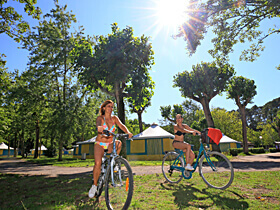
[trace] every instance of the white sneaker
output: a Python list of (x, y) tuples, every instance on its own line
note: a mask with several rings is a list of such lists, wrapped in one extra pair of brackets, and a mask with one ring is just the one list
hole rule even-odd
[(117, 172), (119, 170), (119, 166), (117, 164), (114, 168), (114, 172)]
[(90, 190), (89, 191), (89, 195), (88, 193), (89, 198), (93, 198), (95, 195), (97, 190), (97, 186), (93, 185), (92, 186)]
[(187, 164), (186, 169), (187, 170), (191, 171), (195, 169), (189, 164)]

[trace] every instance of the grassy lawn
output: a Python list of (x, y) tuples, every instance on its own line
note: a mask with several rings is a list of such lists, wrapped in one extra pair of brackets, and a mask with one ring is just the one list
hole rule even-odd
[[(183, 180), (178, 184), (167, 184), (162, 174), (134, 176), (134, 190), (133, 199), (129, 209), (228, 209), (279, 209), (280, 203), (280, 185), (279, 183), (280, 171), (258, 171), (256, 172), (235, 172), (235, 177), (233, 183), (228, 189), (224, 191), (208, 188), (201, 178), (198, 173), (194, 173), (192, 179), (188, 180)], [(101, 196), (99, 202), (95, 202), (95, 199), (89, 199), (87, 195), (91, 182), (91, 175), (75, 176), (62, 176), (54, 178), (50, 178), (43, 176), (10, 175), (0, 174), (0, 194), (1, 196), (0, 209), (107, 209), (104, 198), (104, 192)], [(82, 161), (65, 158), (63, 162), (57, 162), (56, 159), (47, 161), (42, 158), (36, 161), (40, 164), (40, 160), (46, 164), (65, 166), (77, 166), (78, 162), (92, 166), (94, 162), (91, 160)], [(161, 161), (152, 161), (147, 164), (157, 164)], [(140, 165), (145, 163), (136, 163), (130, 162), (131, 164)]]

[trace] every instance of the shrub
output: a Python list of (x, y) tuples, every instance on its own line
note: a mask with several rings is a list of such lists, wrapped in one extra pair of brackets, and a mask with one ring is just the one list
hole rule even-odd
[(272, 153), (279, 152), (279, 150), (275, 148), (269, 148), (269, 152)]
[(241, 148), (231, 148), (229, 149), (230, 155), (235, 156), (239, 155), (238, 154), (243, 152), (243, 149)]
[(265, 152), (265, 151), (263, 147), (259, 147), (261, 148), (249, 148), (249, 152), (256, 154), (266, 153)]

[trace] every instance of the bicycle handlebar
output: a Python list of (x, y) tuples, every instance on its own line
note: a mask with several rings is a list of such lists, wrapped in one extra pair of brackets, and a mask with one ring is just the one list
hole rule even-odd
[(119, 137), (123, 137), (129, 140), (133, 141), (133, 139), (129, 139), (128, 136), (129, 138), (129, 134), (117, 134), (119, 133), (116, 134), (108, 130), (103, 130), (103, 133), (108, 136), (112, 135), (116, 137), (116, 138)]

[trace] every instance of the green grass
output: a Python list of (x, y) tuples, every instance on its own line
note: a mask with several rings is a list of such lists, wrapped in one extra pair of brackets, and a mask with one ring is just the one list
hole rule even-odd
[[(173, 209), (279, 209), (280, 201), (280, 188), (279, 183), (280, 171), (269, 171), (259, 172), (236, 172), (234, 182), (228, 189), (224, 191), (208, 188), (201, 178), (198, 173), (194, 173), (192, 179), (188, 180), (183, 180), (178, 184), (173, 184), (166, 183), (162, 174), (134, 176), (134, 193), (130, 209), (164, 209), (168, 210)], [(63, 176), (52, 178), (41, 176), (11, 175), (0, 174), (0, 194), (1, 196), (0, 209), (107, 209), (104, 198), (104, 192), (101, 197), (98, 203), (93, 199), (89, 199), (87, 195), (91, 182), (91, 175), (78, 176), (74, 178), (69, 176)]]
[[(63, 156), (63, 160), (61, 161), (56, 160), (59, 159), (56, 157), (52, 158), (48, 158), (44, 156), (39, 157), (41, 158), (35, 159), (29, 156), (27, 159), (28, 162), (34, 163), (42, 165), (51, 165), (65, 167), (92, 167), (94, 164), (94, 160), (92, 159), (81, 160), (81, 159), (72, 158), (72, 156)], [(162, 161), (129, 161), (130, 165), (133, 166), (148, 166), (161, 165), (162, 163)]]

